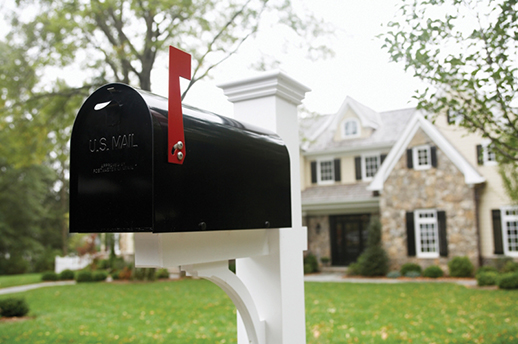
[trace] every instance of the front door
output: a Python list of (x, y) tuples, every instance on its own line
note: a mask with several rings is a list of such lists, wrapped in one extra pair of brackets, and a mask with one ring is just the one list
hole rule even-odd
[(337, 266), (346, 266), (356, 261), (359, 256), (363, 251), (365, 247), (367, 239), (367, 228), (370, 218), (370, 214), (356, 214), (354, 215), (344, 215), (330, 216), (331, 238), (332, 265)]

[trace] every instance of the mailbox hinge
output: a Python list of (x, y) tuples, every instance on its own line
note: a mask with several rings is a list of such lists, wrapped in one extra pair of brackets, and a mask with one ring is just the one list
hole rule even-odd
[(186, 156), (186, 149), (183, 120), (183, 115), (180, 90), (180, 77), (191, 80), (191, 55), (171, 46), (169, 48), (169, 80), (168, 103), (168, 163), (183, 164)]

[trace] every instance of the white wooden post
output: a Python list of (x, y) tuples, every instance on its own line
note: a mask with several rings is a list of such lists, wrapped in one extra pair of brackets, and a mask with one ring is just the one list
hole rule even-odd
[[(236, 120), (252, 124), (275, 132), (282, 138), (288, 149), (290, 155), (291, 173), (292, 228), (271, 229), (267, 231), (270, 253), (266, 255), (237, 259), (236, 264), (237, 275), (244, 283), (257, 303), (258, 312), (266, 322), (266, 343), (277, 344), (297, 344), (306, 342), (303, 267), (303, 251), (307, 249), (307, 229), (302, 227), (300, 181), (299, 144), (297, 107), (310, 89), (296, 81), (281, 71), (272, 71), (256, 77), (218, 85), (234, 105), (234, 116)], [(238, 344), (248, 343), (244, 325), (239, 321), (238, 330)]]
[[(307, 229), (301, 225), (300, 175), (297, 107), (309, 89), (281, 72), (277, 71), (264, 74), (258, 77), (225, 84), (220, 86), (235, 105), (235, 119), (276, 132), (284, 141), (290, 153), (292, 205), (292, 228), (154, 234), (150, 233), (135, 233), (135, 265), (141, 267), (180, 267), (191, 274), (205, 278), (220, 286), (230, 297), (238, 310), (238, 344), (300, 344), (306, 342), (303, 270), (303, 251), (307, 249)], [(237, 275), (230, 273), (227, 266), (228, 259), (237, 259)]]

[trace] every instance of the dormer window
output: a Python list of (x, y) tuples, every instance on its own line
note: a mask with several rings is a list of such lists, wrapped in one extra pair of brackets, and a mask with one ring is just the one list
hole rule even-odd
[(342, 127), (342, 134), (343, 138), (352, 138), (359, 137), (360, 135), (360, 125), (358, 120), (354, 118), (350, 118), (350, 119), (345, 120)]

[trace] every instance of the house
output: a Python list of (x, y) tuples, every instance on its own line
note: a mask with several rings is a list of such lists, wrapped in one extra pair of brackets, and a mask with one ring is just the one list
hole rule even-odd
[(518, 257), (518, 207), (513, 207), (503, 188), (494, 153), (480, 135), (470, 133), (455, 124), (454, 116), (440, 115), (433, 124), (426, 119), (426, 114), (414, 108), (378, 113), (348, 96), (336, 114), (303, 119), (301, 123), (301, 171), (303, 220), (308, 228), (309, 251), (319, 258), (329, 259), (332, 266), (346, 266), (355, 261), (365, 248), (368, 222), (373, 215), (378, 215), (382, 224), (382, 243), (389, 256), (392, 270), (409, 261), (423, 266), (440, 265), (444, 270), (449, 259), (455, 256), (468, 256), (476, 266), (503, 257)]

